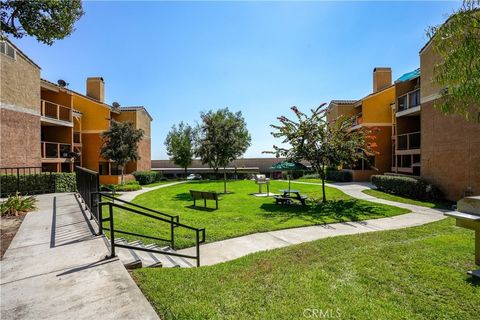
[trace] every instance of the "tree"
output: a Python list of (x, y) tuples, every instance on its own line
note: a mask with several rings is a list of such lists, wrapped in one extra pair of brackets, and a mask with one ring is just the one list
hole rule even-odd
[(104, 141), (101, 150), (101, 155), (106, 159), (113, 161), (121, 166), (122, 175), (121, 179), (122, 185), (124, 182), (124, 172), (126, 164), (131, 161), (136, 161), (140, 159), (138, 152), (138, 144), (144, 135), (144, 131), (141, 129), (135, 129), (133, 123), (129, 122), (119, 122), (112, 120), (111, 123), (110, 129), (101, 134)]
[(70, 35), (74, 30), (74, 23), (84, 15), (81, 0), (53, 0), (31, 1), (18, 1), (2, 0), (0, 3), (0, 17), (2, 34), (2, 38), (5, 38), (5, 34), (9, 34), (16, 38), (21, 38), (26, 35), (34, 36), (39, 41), (49, 45), (53, 44), (54, 40), (58, 39), (62, 39)]
[(441, 96), (433, 105), (445, 114), (461, 114), (468, 120), (475, 120), (480, 123), (480, 0), (466, 0), (460, 9), (453, 13), (443, 25), (430, 27), (426, 32), (432, 42), (433, 50), (441, 57), (441, 62), (434, 66), (433, 81), (443, 88)]
[(196, 146), (195, 155), (201, 158), (203, 164), (208, 164), (217, 173), (219, 168), (224, 168), (224, 193), (227, 193), (226, 180), (226, 166), (245, 152), (250, 145), (251, 141), (251, 137), (247, 129), (245, 121), (240, 111), (235, 113), (231, 112), (227, 107), (216, 111), (210, 111), (207, 113), (201, 113), (202, 122), (197, 129)]
[(285, 157), (289, 160), (296, 161), (304, 160), (309, 162), (315, 172), (318, 173), (322, 181), (322, 202), (326, 202), (325, 183), (327, 168), (352, 165), (363, 159), (368, 161), (367, 156), (375, 153), (371, 148), (376, 146), (374, 142), (375, 137), (369, 134), (371, 130), (364, 128), (357, 130), (351, 130), (354, 123), (354, 117), (341, 116), (331, 123), (327, 122), (325, 114), (324, 104), (315, 109), (312, 109), (310, 116), (300, 111), (295, 106), (291, 108), (295, 115), (295, 121), (283, 116), (276, 118), (280, 121), (280, 125), (271, 125), (276, 131), (271, 134), (277, 138), (283, 138), (282, 143), (289, 145), (289, 148), (281, 147), (274, 145), (274, 150), (266, 153), (273, 153), (279, 156)]
[(194, 154), (194, 150), (193, 146), (194, 142), (194, 132), (191, 126), (182, 122), (178, 125), (178, 129), (176, 125), (173, 126), (167, 136), (165, 141), (165, 145), (167, 149), (167, 153), (172, 161), (177, 165), (185, 169), (185, 176), (187, 173), (187, 168), (191, 165)]

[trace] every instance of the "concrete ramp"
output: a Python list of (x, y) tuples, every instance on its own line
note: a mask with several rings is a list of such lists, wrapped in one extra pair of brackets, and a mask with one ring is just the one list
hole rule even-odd
[(91, 225), (74, 194), (62, 194), (38, 195), (37, 210), (27, 215), (1, 262), (0, 305), (2, 319), (160, 319), (118, 259), (105, 260), (109, 252), (103, 236), (95, 236), (95, 224)]

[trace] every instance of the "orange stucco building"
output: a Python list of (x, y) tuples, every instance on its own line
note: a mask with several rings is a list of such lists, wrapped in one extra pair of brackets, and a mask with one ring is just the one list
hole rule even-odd
[(101, 157), (102, 133), (109, 129), (111, 120), (132, 122), (136, 128), (141, 129), (146, 133), (139, 145), (140, 160), (127, 164), (125, 172), (129, 174), (135, 171), (150, 170), (150, 125), (152, 118), (146, 109), (141, 106), (116, 108), (104, 102), (105, 92), (105, 82), (100, 76), (86, 79), (86, 93), (82, 94), (68, 88), (65, 82), (60, 81), (56, 84), (40, 78), (40, 68), (8, 40), (1, 43), (5, 54), (0, 54), (2, 66), (2, 117), (0, 125), (1, 135), (1, 146), (0, 167), (41, 167), (42, 171), (71, 172), (76, 165), (85, 167), (100, 173), (101, 183), (118, 183), (120, 179), (120, 168), (116, 164)]
[(327, 121), (332, 121), (341, 115), (346, 115), (355, 117), (355, 122), (352, 131), (364, 127), (372, 129), (373, 142), (377, 145), (373, 149), (376, 153), (369, 156), (369, 161), (361, 161), (354, 167), (342, 169), (352, 172), (353, 181), (365, 181), (369, 180), (371, 175), (384, 173), (391, 171), (391, 162), (392, 146), (391, 142), (392, 130), (392, 105), (395, 99), (395, 87), (392, 83), (392, 76), (390, 68), (378, 67), (373, 70), (373, 84), (372, 93), (358, 100), (334, 100), (330, 102), (327, 111)]

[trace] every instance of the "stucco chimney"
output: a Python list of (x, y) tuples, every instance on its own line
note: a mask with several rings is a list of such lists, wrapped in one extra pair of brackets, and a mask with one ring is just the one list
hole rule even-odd
[(87, 86), (86, 95), (89, 97), (97, 100), (103, 103), (104, 101), (104, 81), (102, 77), (88, 77), (90, 78), (87, 78), (86, 88)]
[(391, 85), (392, 83), (392, 73), (391, 68), (387, 67), (375, 67), (373, 71), (373, 91), (374, 93), (379, 91)]

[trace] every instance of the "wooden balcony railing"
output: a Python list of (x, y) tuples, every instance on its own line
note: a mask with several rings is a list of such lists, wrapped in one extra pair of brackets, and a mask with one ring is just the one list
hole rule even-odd
[(420, 132), (414, 132), (410, 133), (397, 135), (397, 149), (399, 150), (403, 150), (420, 149)]
[(403, 111), (420, 105), (420, 89), (416, 89), (416, 90), (411, 91), (399, 97), (398, 100), (397, 112)]
[(81, 137), (81, 133), (79, 132), (74, 131), (73, 134), (73, 143), (77, 145), (81, 145), (82, 143)]
[(42, 158), (70, 158), (70, 154), (72, 151), (71, 145), (70, 144), (51, 142), (46, 142), (42, 141), (41, 144), (41, 152)]
[(43, 100), (41, 100), (41, 115), (48, 118), (69, 122), (72, 122), (72, 109), (49, 101)]

